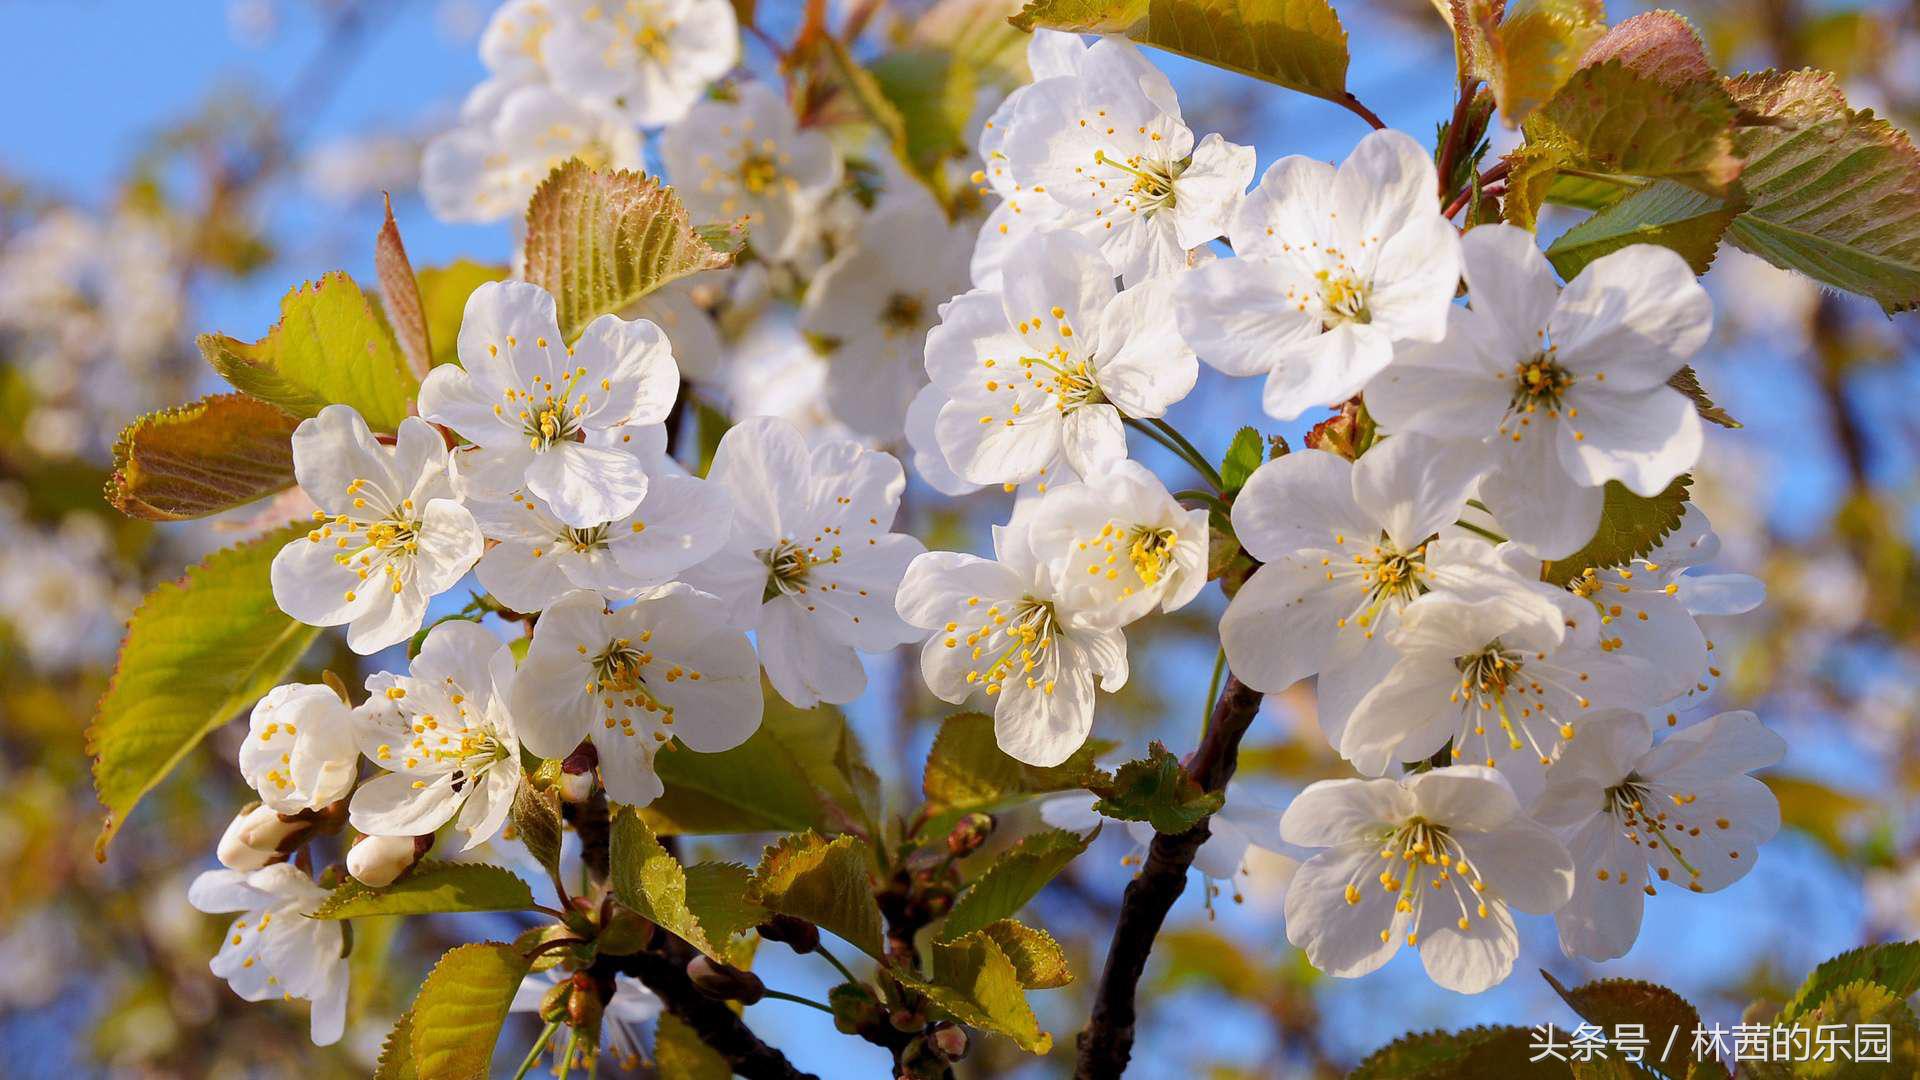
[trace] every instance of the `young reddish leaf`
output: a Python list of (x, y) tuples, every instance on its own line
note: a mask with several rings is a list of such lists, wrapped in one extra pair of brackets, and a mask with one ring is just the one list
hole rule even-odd
[(394, 217), (390, 197), (385, 198), (385, 219), (376, 241), (375, 264), (389, 321), (416, 378), (425, 378), (431, 365), (432, 347), (429, 329), (417, 280), (409, 260)]
[(1697, 32), (1685, 18), (1671, 11), (1656, 10), (1631, 17), (1612, 28), (1590, 46), (1580, 60), (1579, 67), (1588, 67), (1610, 60), (1618, 60), (1631, 71), (1665, 84), (1709, 81), (1718, 77)]
[(151, 521), (174, 521), (202, 517), (249, 503), (289, 487), (294, 481), (290, 438), (299, 421), (278, 407), (243, 394), (225, 394), (144, 416), (123, 430), (114, 447), (115, 468), (106, 488), (106, 500), (128, 516)]

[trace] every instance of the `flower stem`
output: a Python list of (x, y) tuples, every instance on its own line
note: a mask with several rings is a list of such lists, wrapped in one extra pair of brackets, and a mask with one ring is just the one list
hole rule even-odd
[(1204, 739), (1211, 724), (1215, 701), (1219, 698), (1220, 687), (1226, 664), (1226, 657), (1223, 646), (1217, 650), (1204, 708), (1201, 736)]
[(1463, 520), (1456, 520), (1455, 526), (1476, 534), (1496, 544), (1506, 542), (1508, 538), (1492, 531)]
[(1174, 499), (1179, 500), (1188, 500), (1203, 503), (1224, 515), (1231, 515), (1231, 506), (1225, 500), (1212, 492), (1200, 489), (1184, 489), (1174, 493)]
[(763, 998), (787, 1001), (808, 1006), (825, 1013), (832, 1014), (832, 1009), (828, 1006), (808, 998), (771, 989), (765, 989)]
[(1168, 434), (1173, 429), (1158, 421), (1149, 422), (1128, 417), (1123, 421), (1126, 425), (1148, 437), (1193, 469), (1217, 491), (1221, 490), (1221, 481), (1216, 471), (1183, 437), (1176, 439)]
[(557, 1075), (557, 1080), (566, 1080), (571, 1070), (573, 1059), (574, 1051), (580, 1036), (580, 1028), (571, 1028)]
[(1149, 422), (1180, 446), (1216, 491), (1224, 490), (1223, 481), (1218, 471), (1204, 455), (1172, 425), (1163, 419), (1155, 418)]
[(556, 1018), (547, 1023), (513, 1076), (512, 1080), (524, 1080), (536, 1063), (561, 1023), (560, 1019)]
[(849, 983), (859, 984), (860, 980), (851, 972), (849, 968), (822, 944), (815, 945), (814, 951), (820, 955), (832, 965), (845, 979)]

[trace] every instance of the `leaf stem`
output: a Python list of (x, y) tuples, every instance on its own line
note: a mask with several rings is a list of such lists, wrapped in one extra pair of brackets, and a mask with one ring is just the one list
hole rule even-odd
[(1174, 493), (1174, 499), (1179, 500), (1189, 500), (1203, 503), (1225, 515), (1231, 515), (1231, 505), (1218, 495), (1212, 492), (1201, 489), (1183, 489)]
[(1127, 426), (1151, 439), (1204, 477), (1206, 473), (1202, 466), (1198, 464), (1177, 444), (1168, 439), (1163, 433), (1142, 421), (1129, 417), (1122, 420)]
[(856, 977), (844, 963), (828, 950), (823, 942), (815, 946), (814, 951), (820, 955), (826, 960), (845, 978), (848, 983), (858, 984), (862, 981)]
[(524, 1080), (538, 1060), (562, 1022), (558, 1017), (547, 1023), (513, 1076), (511, 1080)]
[(1211, 724), (1215, 701), (1219, 698), (1220, 687), (1226, 664), (1226, 656), (1222, 645), (1217, 651), (1204, 707), (1203, 722), (1201, 733), (1203, 741)]
[(769, 988), (764, 990), (764, 998), (787, 1001), (807, 1006), (831, 1015), (833, 1011), (829, 1006), (802, 996), (787, 993)]
[(1342, 98), (1336, 99), (1335, 103), (1340, 105), (1358, 116), (1375, 130), (1380, 130), (1387, 127), (1386, 123), (1376, 114), (1362, 103), (1352, 92), (1346, 92)]

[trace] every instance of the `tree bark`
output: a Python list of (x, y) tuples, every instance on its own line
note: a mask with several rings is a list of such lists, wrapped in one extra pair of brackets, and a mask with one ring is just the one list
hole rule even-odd
[(752, 1080), (818, 1080), (814, 1075), (800, 1071), (777, 1049), (761, 1041), (727, 1003), (701, 993), (690, 980), (685, 967), (694, 954), (692, 947), (662, 932), (663, 944), (658, 950), (602, 959), (615, 970), (636, 977), (660, 999), (667, 1010), (688, 1026), (710, 1048), (723, 1058), (736, 1075)]

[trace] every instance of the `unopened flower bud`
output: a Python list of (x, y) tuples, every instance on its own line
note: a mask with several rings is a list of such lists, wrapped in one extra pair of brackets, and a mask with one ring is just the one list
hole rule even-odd
[(223, 866), (236, 871), (252, 871), (283, 860), (282, 846), (285, 841), (308, 828), (308, 824), (300, 821), (287, 821), (270, 807), (259, 804), (235, 817), (224, 832), (217, 849), (218, 857)]
[(576, 1029), (591, 1031), (598, 1027), (607, 997), (611, 997), (610, 993), (603, 995), (592, 976), (583, 971), (575, 973), (570, 981), (572, 991), (567, 1008), (567, 1024)]
[(757, 975), (712, 960), (705, 956), (698, 956), (689, 963), (686, 970), (689, 978), (696, 988), (708, 996), (724, 1000), (731, 1000), (750, 1005), (762, 999), (765, 992), (764, 985)]
[(994, 829), (995, 821), (992, 816), (984, 813), (974, 812), (963, 816), (952, 828), (946, 838), (946, 845), (950, 853), (957, 858), (971, 854), (981, 846)]
[(566, 1019), (570, 1010), (570, 999), (572, 995), (572, 985), (570, 981), (562, 981), (552, 986), (543, 996), (539, 1010), (539, 1015), (542, 1020), (549, 1023)]
[(371, 888), (381, 888), (391, 884), (417, 861), (420, 853), (415, 837), (364, 836), (347, 852), (347, 871), (360, 883)]
[(820, 939), (817, 927), (811, 923), (788, 915), (776, 914), (767, 922), (758, 926), (758, 933), (764, 939), (788, 944), (796, 953), (804, 954), (812, 952), (818, 947)]
[(965, 1057), (970, 1047), (970, 1039), (965, 1029), (951, 1022), (942, 1022), (932, 1026), (927, 1035), (927, 1042), (950, 1062), (959, 1061)]
[(594, 773), (598, 763), (597, 750), (592, 742), (584, 741), (561, 762), (558, 790), (562, 799), (575, 805), (584, 803), (591, 797), (594, 786)]

